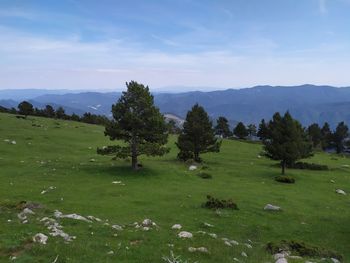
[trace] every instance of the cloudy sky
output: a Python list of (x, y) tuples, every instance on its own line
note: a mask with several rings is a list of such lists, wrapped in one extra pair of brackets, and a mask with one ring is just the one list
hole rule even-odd
[(0, 0), (0, 89), (12, 88), (83, 89), (122, 89), (126, 81), (134, 80), (147, 84), (154, 89), (202, 89), (237, 88), (263, 84), (278, 85), (294, 85), (308, 83), (341, 86), (350, 86), (350, 0), (168, 0), (35, 0)]

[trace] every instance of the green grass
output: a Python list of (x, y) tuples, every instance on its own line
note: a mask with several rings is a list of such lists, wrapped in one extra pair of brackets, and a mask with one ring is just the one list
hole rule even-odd
[[(30, 117), (26, 120), (16, 119), (14, 115), (0, 114), (0, 262), (9, 262), (10, 251), (17, 256), (16, 262), (51, 262), (59, 255), (57, 262), (163, 262), (162, 257), (170, 254), (170, 250), (191, 262), (233, 262), (234, 257), (246, 262), (274, 262), (264, 248), (269, 241), (298, 240), (338, 252), (344, 256), (343, 262), (350, 262), (350, 197), (336, 194), (334, 189), (341, 188), (350, 194), (350, 169), (341, 165), (350, 165), (350, 159), (339, 156), (317, 153), (309, 162), (329, 165), (330, 171), (287, 170), (287, 174), (297, 179), (295, 184), (280, 184), (273, 179), (281, 172), (272, 161), (258, 157), (262, 149), (261, 145), (229, 140), (223, 141), (221, 153), (202, 155), (208, 168), (204, 172), (212, 174), (212, 179), (204, 180), (198, 176), (198, 171), (188, 171), (188, 166), (176, 160), (177, 149), (174, 144), (175, 136), (169, 139), (170, 153), (160, 158), (140, 158), (144, 168), (138, 172), (131, 171), (127, 161), (112, 161), (110, 157), (96, 155), (96, 147), (111, 144), (103, 134), (104, 127), (72, 122)], [(156, 222), (159, 228), (147, 232), (130, 227), (118, 232), (98, 222), (90, 223), (68, 219), (59, 221), (66, 232), (78, 238), (67, 245), (61, 238), (49, 236), (48, 245), (31, 244), (27, 241), (35, 234), (41, 232), (48, 235), (48, 230), (37, 220), (45, 216), (52, 216), (55, 209), (68, 213), (76, 213), (84, 216), (93, 215), (114, 224), (125, 225), (148, 218)], [(221, 199), (234, 199), (240, 210), (222, 210), (220, 214), (201, 207), (208, 194)], [(10, 206), (24, 200), (40, 203), (46, 208), (35, 210), (36, 215), (30, 216), (29, 224), (21, 224), (17, 216), (18, 210)], [(180, 223), (184, 230), (192, 232), (195, 236), (190, 240), (180, 240), (177, 236), (178, 231), (171, 229), (172, 224)], [(253, 242), (252, 250), (241, 245), (232, 247), (225, 246), (222, 237), (233, 239), (243, 244), (249, 239)], [(282, 207), (283, 212), (271, 213), (262, 210), (267, 202)], [(188, 253), (189, 246), (197, 247), (206, 246), (210, 254)], [(218, 239), (196, 233), (200, 230), (218, 234)], [(41, 191), (53, 185), (56, 189), (42, 195)], [(213, 228), (203, 228), (203, 222), (214, 224)], [(16, 140), (15, 146), (4, 141), (5, 139)], [(243, 250), (249, 255), (245, 260), (240, 254)], [(122, 181), (125, 185), (111, 184), (117, 180)], [(106, 255), (109, 250), (114, 250), (115, 255)], [(294, 260), (289, 262), (306, 262)]]

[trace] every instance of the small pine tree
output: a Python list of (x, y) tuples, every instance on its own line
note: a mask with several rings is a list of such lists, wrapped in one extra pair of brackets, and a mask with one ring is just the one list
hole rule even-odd
[(33, 105), (30, 103), (26, 101), (21, 102), (18, 106), (19, 112), (19, 114), (24, 115), (26, 119), (28, 115), (33, 115), (34, 111)]
[(110, 146), (97, 149), (99, 154), (107, 155), (111, 154), (119, 158), (126, 158), (131, 157), (131, 165), (133, 170), (139, 169), (138, 160), (138, 156), (144, 154), (150, 156), (161, 156), (168, 152), (168, 148), (164, 146), (167, 142), (168, 135), (167, 128), (164, 117), (160, 112), (158, 108), (154, 106), (154, 99), (149, 90), (148, 86), (132, 81), (126, 84), (127, 89), (119, 99), (117, 103), (112, 106), (113, 120), (107, 123), (105, 130), (105, 135), (110, 137), (111, 140), (122, 140), (127, 144), (124, 146)]
[(329, 125), (327, 122), (325, 122), (321, 130), (322, 139), (321, 144), (323, 150), (324, 150), (330, 147), (332, 143), (333, 137), (333, 135)]
[(56, 111), (56, 118), (60, 119), (64, 119), (66, 115), (65, 113), (65, 109), (64, 111), (63, 107), (59, 107)]
[(176, 144), (180, 151), (178, 154), (178, 158), (181, 160), (193, 159), (197, 162), (201, 162), (200, 154), (208, 152), (219, 152), (221, 143), (215, 138), (215, 133), (208, 115), (204, 109), (204, 108), (196, 104), (192, 108), (187, 114), (185, 122), (183, 128)]
[(233, 134), (240, 139), (245, 139), (248, 135), (248, 131), (245, 126), (242, 122), (239, 122), (235, 128), (234, 129)]
[(248, 134), (251, 138), (252, 137), (257, 135), (257, 129), (255, 124), (249, 124), (247, 127)]
[(50, 105), (46, 105), (45, 109), (44, 110), (45, 117), (46, 115), (48, 118), (52, 118), (55, 117), (55, 112), (54, 108)]
[(267, 124), (266, 124), (264, 119), (262, 119), (258, 129), (257, 136), (258, 136), (261, 141), (262, 139), (262, 141), (266, 139), (268, 135), (268, 129)]
[(223, 136), (221, 137), (226, 138), (230, 136), (231, 136), (230, 128), (229, 125), (228, 121), (224, 116), (223, 118), (222, 116), (217, 119), (217, 125), (215, 127), (215, 134), (218, 135)]
[(348, 127), (344, 122), (340, 122), (337, 126), (333, 136), (334, 145), (335, 145), (337, 153), (339, 153), (343, 152), (344, 148), (344, 139), (346, 139), (347, 138), (349, 134), (348, 131), (349, 131)]
[(289, 112), (286, 112), (282, 118), (279, 113), (275, 113), (272, 120), (268, 124), (269, 133), (268, 137), (264, 141), (264, 148), (266, 152), (266, 156), (273, 160), (277, 160), (281, 161), (282, 174), (284, 175), (286, 166), (292, 164), (299, 159), (308, 157), (312, 155), (312, 146), (310, 142), (307, 138), (306, 134), (303, 128), (299, 122), (293, 119)]
[(317, 123), (314, 123), (310, 125), (307, 130), (308, 134), (309, 137), (312, 142), (314, 148), (316, 148), (321, 144), (322, 140), (322, 134), (321, 129)]

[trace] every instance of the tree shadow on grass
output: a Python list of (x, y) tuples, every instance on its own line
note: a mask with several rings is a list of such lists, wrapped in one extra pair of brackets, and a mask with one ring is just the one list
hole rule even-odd
[(136, 171), (132, 170), (133, 169), (129, 165), (123, 164), (119, 164), (114, 166), (106, 165), (96, 165), (88, 164), (90, 165), (85, 165), (81, 167), (80, 166), (80, 170), (85, 172), (93, 176), (110, 176), (114, 177), (117, 176), (121, 176), (130, 178), (151, 177), (160, 175), (159, 171), (158, 171), (147, 166), (143, 167)]

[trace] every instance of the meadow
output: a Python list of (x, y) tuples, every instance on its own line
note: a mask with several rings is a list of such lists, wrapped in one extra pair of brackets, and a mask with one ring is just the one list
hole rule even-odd
[[(296, 240), (334, 251), (344, 256), (342, 262), (350, 262), (350, 196), (334, 193), (339, 188), (350, 194), (350, 159), (343, 156), (317, 152), (308, 162), (329, 165), (330, 171), (287, 170), (287, 174), (296, 178), (296, 184), (283, 184), (275, 181), (274, 177), (280, 174), (280, 169), (275, 162), (261, 156), (262, 144), (224, 139), (220, 153), (210, 153), (203, 155), (203, 171), (212, 175), (212, 179), (204, 179), (198, 176), (199, 170), (189, 171), (189, 165), (176, 160), (175, 135), (169, 138), (170, 153), (162, 157), (141, 157), (142, 169), (137, 172), (132, 171), (129, 162), (96, 155), (96, 147), (115, 144), (103, 135), (104, 127), (68, 121), (31, 117), (27, 119), (17, 119), (14, 115), (0, 114), (0, 262), (165, 262), (161, 257), (170, 255), (170, 251), (189, 262), (235, 262), (234, 257), (241, 262), (275, 262), (266, 250), (266, 244), (271, 241)], [(90, 215), (102, 219), (102, 223), (94, 220), (87, 222), (71, 219), (59, 219), (64, 231), (77, 238), (67, 243), (62, 238), (50, 236), (48, 230), (40, 220), (44, 217), (53, 217), (55, 209), (67, 214), (75, 213), (86, 217)], [(231, 199), (237, 203), (239, 210), (224, 209), (217, 211), (201, 207), (208, 195), (223, 199)], [(17, 215), (21, 211), (18, 204), (22, 201), (38, 203), (42, 208), (34, 209), (35, 215), (28, 215), (28, 223), (22, 224)], [(147, 217), (157, 224), (148, 231), (133, 226), (133, 222), (142, 222)], [(181, 231), (170, 229), (175, 224), (182, 224), (182, 230), (193, 233), (192, 239), (181, 239), (176, 235)], [(32, 238), (36, 233), (43, 233), (49, 237), (46, 245), (31, 242)], [(262, 210), (267, 203), (281, 206), (282, 212), (270, 212)], [(206, 247), (210, 253), (189, 252), (188, 247)], [(227, 246), (221, 238), (235, 239), (240, 245)], [(287, 262), (321, 261), (317, 258), (292, 259)], [(115, 223), (124, 229), (120, 231), (112, 228)], [(198, 231), (217, 234), (216, 238)], [(248, 257), (242, 256), (243, 251)]]

